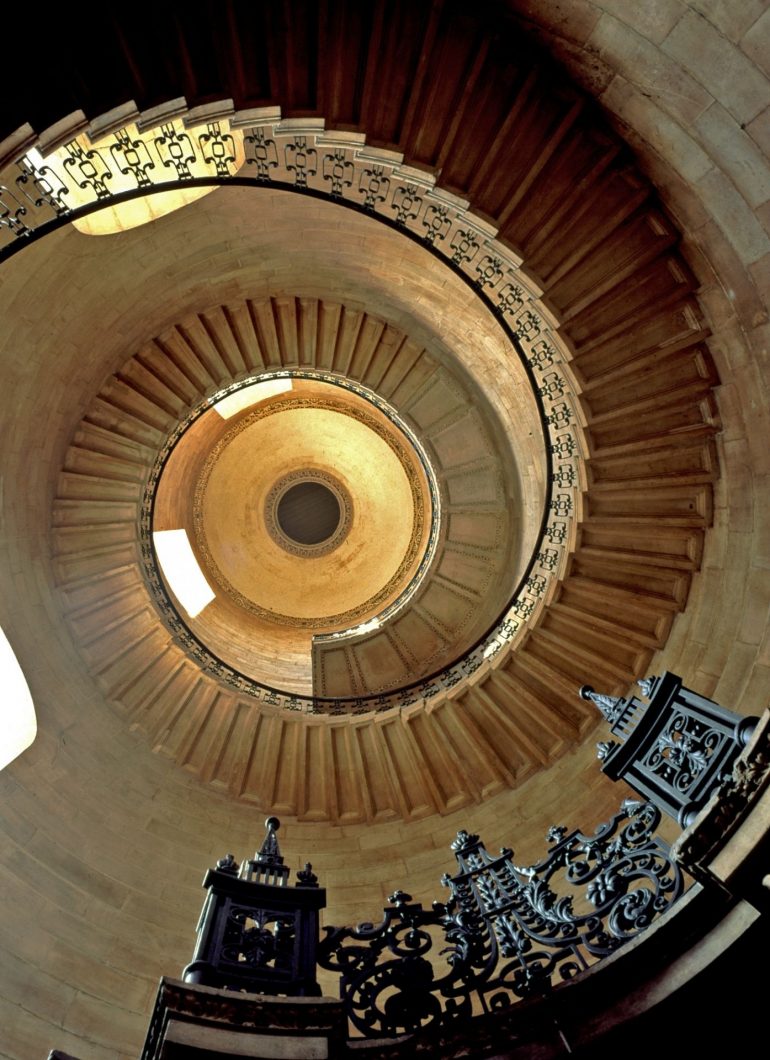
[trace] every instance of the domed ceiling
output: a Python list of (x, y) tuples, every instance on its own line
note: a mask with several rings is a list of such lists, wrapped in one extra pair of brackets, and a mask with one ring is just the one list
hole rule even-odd
[[(305, 369), (304, 375), (248, 384), (236, 394), (254, 402), (232, 419), (222, 419), (217, 404), (192, 424), (168, 456), (151, 499), (153, 536), (181, 528), (187, 533), (215, 598), (188, 625), (214, 652), (244, 674), (269, 685), (312, 695), (311, 647), (316, 636), (365, 624), (391, 606), (405, 603), (420, 568), (428, 565), (434, 513), (427, 477), (405, 434), (375, 406), (339, 385), (313, 380)], [(279, 381), (292, 388), (287, 394), (260, 400), (261, 391)], [(266, 658), (269, 644), (277, 654)]]

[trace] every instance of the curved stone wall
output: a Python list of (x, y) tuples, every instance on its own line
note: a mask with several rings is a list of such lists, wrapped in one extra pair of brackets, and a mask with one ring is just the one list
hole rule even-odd
[[(33, 292), (20, 270), (3, 276), (4, 293), (15, 309), (7, 324), (0, 417), (5, 453), (0, 576), (0, 620), (24, 668), (38, 707), (41, 733), (32, 748), (0, 775), (5, 836), (0, 859), (7, 913), (0, 921), (3, 958), (0, 1053), (23, 1060), (56, 1046), (88, 1060), (136, 1056), (158, 974), (179, 969), (189, 958), (203, 870), (228, 848), (242, 856), (260, 840), (262, 814), (203, 787), (131, 734), (84, 672), (52, 594), (48, 554), (48, 518), (58, 472), (73, 430), (98, 384), (191, 298), (203, 301), (207, 285), (193, 274), (172, 274), (162, 258), (126, 261), (127, 272), (111, 293), (111, 315), (85, 281), (86, 236), (78, 246), (63, 230), (28, 250), (38, 285)], [(705, 538), (704, 564), (665, 649), (651, 664), (680, 671), (691, 686), (746, 714), (763, 708), (770, 690), (767, 619), (770, 602), (770, 555), (767, 340), (768, 219), (766, 185), (770, 88), (762, 65), (769, 17), (761, 4), (656, 4), (654, 16), (637, 3), (566, 3), (545, 9), (545, 5), (520, 1), (510, 4), (614, 115), (685, 233), (684, 246), (713, 335), (708, 342), (723, 383), (716, 395), (723, 429), (717, 440), (723, 474), (716, 487), (715, 527)], [(499, 774), (477, 775), (481, 803), (453, 812), (447, 793), (436, 793), (448, 814), (406, 824), (324, 826), (286, 821), (281, 837), (288, 861), (312, 860), (331, 892), (329, 922), (375, 917), (381, 896), (399, 882), (418, 898), (437, 897), (439, 875), (451, 863), (446, 846), (460, 823), (482, 834), (490, 848), (511, 843), (523, 862), (537, 855), (544, 831), (557, 818), (586, 828), (614, 808), (622, 794), (597, 773), (591, 741), (512, 791), (499, 792)], [(624, 556), (611, 525), (583, 542), (584, 597), (599, 600), (593, 629), (601, 634), (604, 608), (632, 609), (643, 592), (614, 604), (611, 586), (597, 599), (595, 581), (610, 547), (633, 573), (640, 557)], [(652, 417), (663, 398), (636, 409), (633, 400), (646, 373), (643, 364), (624, 394), (620, 369), (618, 407), (604, 413), (604, 439), (623, 445), (625, 418)], [(66, 275), (72, 315), (90, 320), (83, 340), (41, 311), (40, 290), (57, 291)], [(689, 578), (697, 545), (674, 521), (666, 527), (667, 546)], [(238, 273), (213, 225), (204, 264), (235, 286)], [(577, 342), (590, 335), (591, 316), (580, 318), (580, 290), (569, 307), (555, 280), (552, 299), (571, 315)], [(426, 152), (438, 139), (411, 111), (408, 141)], [(696, 321), (649, 359), (664, 360), (703, 332)], [(132, 275), (146, 278), (158, 291), (157, 304), (138, 306), (132, 297)], [(579, 646), (582, 627), (566, 609), (555, 629)], [(163, 220), (148, 235), (157, 250), (165, 243)], [(693, 469), (673, 466), (666, 473), (692, 480)], [(638, 644), (646, 662), (656, 642), (650, 637)], [(63, 357), (42, 359), (40, 353), (59, 344)], [(714, 407), (704, 394), (704, 418), (714, 422)], [(576, 650), (590, 677), (594, 658)], [(569, 792), (569, 820), (565, 820), (563, 792)], [(601, 287), (609, 282), (603, 273), (590, 279)], [(620, 686), (636, 663), (616, 678)]]
[(766, 444), (770, 412), (768, 365), (770, 277), (770, 14), (764, 2), (726, 4), (713, 0), (640, 5), (624, 1), (547, 5), (513, 1), (509, 7), (601, 104), (631, 146), (685, 235), (683, 250), (700, 282), (699, 297), (712, 333), (708, 343), (722, 383), (716, 394), (723, 429), (717, 439), (722, 476), (716, 488), (714, 530), (708, 535), (702, 570), (695, 578), (688, 608), (676, 621), (666, 650), (652, 665), (685, 674), (692, 687), (747, 715), (762, 710), (770, 697), (767, 621), (770, 608), (770, 521), (769, 517), (770, 453)]

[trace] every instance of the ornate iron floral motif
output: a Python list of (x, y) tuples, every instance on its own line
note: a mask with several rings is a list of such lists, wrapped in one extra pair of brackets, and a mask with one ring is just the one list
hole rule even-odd
[(559, 467), (554, 469), (552, 476), (552, 483), (561, 489), (568, 489), (576, 484), (577, 474), (575, 467), (571, 464), (561, 464)]
[(611, 734), (621, 742), (603, 745), (602, 771), (613, 780), (622, 779), (643, 796), (651, 800), (685, 827), (689, 826), (707, 802), (748, 741), (757, 722), (757, 718), (738, 715), (685, 687), (678, 675), (666, 671), (660, 678), (647, 678), (641, 685), (650, 701), (647, 705), (633, 695), (627, 699), (597, 694), (589, 685), (580, 689), (581, 698), (593, 701), (611, 725)]
[(540, 395), (548, 400), (553, 401), (558, 397), (562, 397), (566, 389), (566, 385), (562, 377), (555, 371), (551, 371), (543, 376), (542, 384), (539, 388)]
[(562, 429), (570, 425), (574, 417), (573, 409), (564, 401), (553, 404), (551, 411), (546, 417), (548, 424), (557, 429)]
[(562, 517), (567, 517), (573, 512), (573, 498), (571, 493), (558, 493), (552, 499), (550, 505), (550, 510), (555, 514)]
[(317, 150), (308, 144), (306, 136), (297, 136), (293, 142), (288, 144), (285, 149), (286, 163), (287, 170), (294, 175), (295, 186), (301, 188), (307, 187), (308, 179), (317, 173)]
[(423, 200), (416, 185), (408, 184), (403, 187), (395, 189), (393, 195), (392, 208), (396, 213), (396, 222), (403, 227), (408, 222), (417, 219), (422, 208)]
[(0, 231), (5, 230), (12, 233), (16, 236), (29, 234), (30, 230), (21, 218), (27, 213), (27, 209), (14, 193), (0, 184)]
[(576, 444), (573, 436), (569, 434), (563, 434), (557, 436), (555, 440), (551, 445), (551, 451), (552, 455), (565, 459), (573, 456), (576, 451)]
[(523, 308), (524, 304), (524, 292), (521, 286), (511, 283), (507, 283), (498, 290), (498, 308), (505, 314), (513, 315)]
[(90, 190), (98, 201), (110, 197), (109, 183), (113, 175), (106, 160), (100, 151), (94, 148), (86, 149), (76, 140), (66, 146), (67, 157), (63, 160), (63, 167), (66, 175), (82, 190)]
[(68, 193), (68, 189), (59, 176), (55, 173), (51, 167), (44, 165), (37, 167), (29, 156), (24, 156), (17, 164), (20, 174), (16, 179), (16, 185), (32, 205), (37, 208), (47, 206), (52, 210), (55, 217), (65, 215), (69, 210), (64, 198)]
[(115, 142), (110, 146), (110, 153), (112, 161), (121, 175), (125, 176), (130, 173), (136, 181), (136, 187), (141, 188), (148, 188), (152, 186), (151, 173), (155, 166), (146, 143), (142, 137), (131, 137), (128, 130), (124, 128), (116, 131), (114, 135)]
[(541, 328), (541, 320), (535, 313), (528, 309), (517, 318), (516, 325), (517, 335), (530, 341), (540, 334)]
[(245, 136), (244, 140), (247, 150), (246, 163), (257, 167), (257, 181), (261, 183), (269, 181), (271, 176), (271, 170), (277, 168), (279, 164), (275, 140), (266, 136), (264, 129), (256, 127), (250, 135)]
[(364, 196), (363, 204), (365, 209), (374, 210), (377, 205), (386, 202), (391, 182), (382, 165), (373, 165), (362, 170), (359, 182), (359, 193)]
[(688, 871), (697, 872), (700, 864), (706, 862), (741, 818), (750, 803), (767, 784), (770, 777), (770, 727), (764, 717), (760, 722), (751, 745), (734, 764), (731, 773), (725, 777), (716, 789), (710, 806), (695, 828), (688, 830), (677, 841), (673, 851), (678, 861), (686, 866)]
[(674, 713), (668, 724), (646, 756), (643, 765), (651, 772), (661, 775), (680, 792), (684, 794), (694, 785), (699, 775), (706, 769), (710, 758), (726, 740), (725, 735), (682, 712)]
[(596, 743), (597, 753), (597, 759), (604, 761), (611, 752), (617, 745), (615, 741), (600, 741)]
[(228, 967), (234, 967), (240, 972), (244, 971), (244, 965), (251, 969), (291, 969), (295, 939), (294, 918), (271, 911), (233, 905), (229, 908), (218, 958), (218, 968), (226, 973)]
[[(515, 866), (511, 849), (503, 849), (498, 857), (491, 856), (478, 836), (461, 830), (451, 845), (457, 860), (457, 874), (441, 879), (451, 896), (428, 911), (401, 890), (392, 894), (381, 923), (327, 929), (318, 951), (320, 966), (340, 973), (340, 992), (353, 1028), (365, 1036), (392, 1036), (447, 1024), (478, 1011), (489, 1012), (521, 998), (547, 993), (556, 982), (569, 979), (639, 934), (683, 893), (683, 875), (654, 834), (661, 812), (650, 803), (626, 799), (618, 813), (589, 836), (557, 825), (546, 836), (552, 848), (538, 864), (527, 867)], [(573, 888), (582, 887), (584, 912), (577, 909)]]
[(451, 228), (451, 222), (448, 208), (430, 204), (421, 223), (424, 230), (422, 238), (425, 243), (433, 245), (437, 242), (443, 242)]
[(207, 124), (205, 133), (198, 136), (203, 160), (207, 165), (213, 166), (217, 177), (224, 178), (228, 177), (230, 173), (230, 167), (236, 162), (236, 155), (235, 140), (231, 134), (223, 132), (219, 122), (212, 122)]
[(472, 230), (458, 230), (454, 237), (450, 243), (450, 248), (452, 251), (452, 261), (456, 264), (471, 263), (475, 257), (481, 244)]
[(196, 161), (196, 154), (193, 142), (188, 133), (177, 131), (173, 124), (169, 122), (160, 126), (160, 134), (154, 138), (154, 143), (163, 168), (173, 170), (177, 180), (186, 181), (193, 179), (193, 174), (190, 168)]
[(553, 522), (546, 528), (545, 535), (546, 539), (552, 544), (561, 544), (565, 542), (567, 537), (567, 524), (564, 522)]
[(638, 680), (637, 684), (640, 689), (642, 694), (647, 698), (651, 696), (655, 683), (658, 679), (654, 676), (650, 676), (643, 679)]
[(290, 995), (318, 995), (315, 955), (318, 930), (318, 912), (325, 906), (325, 891), (321, 889), (309, 863), (298, 874), (298, 887), (288, 886), (289, 870), (281, 854), (276, 834), (281, 824), (277, 817), (268, 817), (265, 839), (253, 858), (244, 859), (239, 868), (232, 854), (226, 855), (207, 873), (203, 884), (207, 891), (197, 930), (198, 935), (192, 961), (183, 971), (184, 981), (259, 993), (286, 993)]
[(483, 288), (488, 286), (493, 287), (497, 286), (502, 276), (502, 261), (498, 258), (487, 254), (476, 268), (476, 277), (475, 281), (479, 288)]
[(558, 564), (559, 556), (559, 552), (555, 549), (546, 547), (541, 550), (537, 556), (538, 563), (544, 570), (553, 571)]
[(542, 575), (532, 575), (527, 580), (526, 584), (529, 591), (535, 596), (542, 596), (546, 590), (547, 586), (547, 579)]
[(538, 369), (542, 371), (556, 363), (559, 359), (555, 349), (545, 340), (539, 340), (532, 345), (531, 354), (528, 360), (531, 367)]

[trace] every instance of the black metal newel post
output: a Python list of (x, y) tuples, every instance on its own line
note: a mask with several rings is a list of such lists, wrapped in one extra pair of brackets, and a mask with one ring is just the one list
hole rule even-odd
[(685, 827), (689, 826), (732, 766), (739, 753), (748, 742), (759, 719), (736, 714), (683, 686), (681, 677), (666, 671), (661, 677), (650, 677), (638, 683), (647, 703), (633, 696), (627, 699), (599, 694), (588, 684), (579, 689), (581, 697), (594, 703), (611, 726), (610, 733), (618, 739), (596, 744), (603, 771), (613, 780), (621, 779)]
[(197, 929), (197, 939), (192, 962), (184, 969), (183, 980), (189, 983), (267, 994), (294, 996), (320, 996), (321, 991), (316, 980), (316, 951), (319, 927), (319, 913), (326, 905), (326, 895), (309, 863), (297, 874), (298, 884), (288, 885), (290, 869), (284, 865), (276, 835), (280, 822), (275, 816), (266, 820), (266, 837), (254, 858), (243, 861), (239, 867), (232, 854), (228, 854), (206, 873), (203, 884), (208, 890)]

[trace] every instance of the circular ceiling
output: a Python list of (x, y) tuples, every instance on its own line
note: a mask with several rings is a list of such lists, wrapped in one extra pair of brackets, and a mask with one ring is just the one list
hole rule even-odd
[[(332, 632), (367, 621), (417, 586), (414, 579), (439, 522), (421, 458), (396, 424), (359, 395), (317, 379), (286, 378), (291, 392), (264, 398), (262, 382), (243, 389), (253, 402), (231, 418), (222, 418), (217, 401), (176, 440), (152, 494), (154, 535), (178, 528), (186, 531), (202, 572), (216, 594), (223, 594), (235, 608), (286, 629)], [(209, 621), (223, 624), (222, 609), (212, 605), (213, 616), (196, 611), (198, 636)], [(167, 588), (181, 599), (172, 580), (166, 577)], [(261, 673), (261, 679), (270, 684), (272, 673)]]

